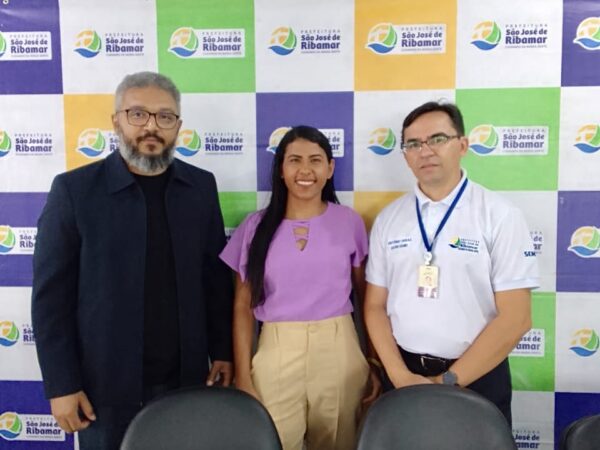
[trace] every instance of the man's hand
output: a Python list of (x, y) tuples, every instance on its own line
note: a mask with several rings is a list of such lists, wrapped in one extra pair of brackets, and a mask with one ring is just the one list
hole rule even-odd
[(82, 390), (75, 393), (65, 396), (50, 398), (51, 411), (58, 424), (65, 432), (70, 433), (86, 429), (96, 418), (93, 408), (86, 395)]
[(229, 386), (231, 383), (233, 375), (233, 366), (232, 362), (215, 360), (212, 365), (211, 369), (206, 381), (206, 386), (212, 386), (216, 384), (219, 384), (223, 386)]
[(433, 382), (432, 380), (424, 376), (412, 373), (413, 372), (407, 372), (400, 376), (390, 377), (390, 379), (395, 388), (407, 387), (408, 386), (422, 384), (432, 384)]

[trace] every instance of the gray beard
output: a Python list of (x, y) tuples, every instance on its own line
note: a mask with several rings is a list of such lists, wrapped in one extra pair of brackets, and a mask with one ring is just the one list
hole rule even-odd
[(174, 159), (175, 143), (169, 146), (166, 146), (160, 155), (145, 155), (140, 153), (138, 147), (135, 145), (131, 145), (126, 142), (120, 132), (118, 135), (120, 144), (119, 149), (120, 154), (127, 164), (127, 165), (136, 169), (140, 172), (147, 175), (157, 175), (165, 171), (170, 165)]

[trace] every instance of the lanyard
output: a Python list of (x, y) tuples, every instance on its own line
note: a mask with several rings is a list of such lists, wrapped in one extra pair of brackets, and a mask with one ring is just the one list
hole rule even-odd
[(424, 245), (427, 251), (425, 254), (425, 264), (429, 265), (433, 257), (432, 250), (436, 239), (442, 230), (462, 195), (467, 185), (468, 179), (465, 179), (456, 196), (445, 214), (436, 231), (431, 243), (429, 243), (421, 215), (418, 198), (416, 198), (416, 211), (420, 230)]

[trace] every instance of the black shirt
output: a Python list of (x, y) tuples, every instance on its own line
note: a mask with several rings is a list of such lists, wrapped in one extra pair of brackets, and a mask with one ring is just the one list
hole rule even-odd
[(173, 252), (165, 202), (165, 196), (171, 170), (169, 169), (162, 174), (155, 176), (134, 175), (144, 194), (146, 205), (146, 217), (147, 225), (144, 292), (144, 386), (152, 386), (178, 382), (180, 361), (179, 320), (176, 285), (176, 276)]

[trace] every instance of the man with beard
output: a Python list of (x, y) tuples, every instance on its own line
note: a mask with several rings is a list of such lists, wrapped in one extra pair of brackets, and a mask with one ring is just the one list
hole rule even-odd
[(231, 380), (231, 315), (232, 289), (229, 271), (217, 257), (225, 244), (224, 227), (213, 175), (174, 158), (174, 148), (180, 125), (180, 93), (171, 80), (157, 73), (143, 72), (126, 76), (117, 89), (113, 123), (121, 148), (103, 160), (56, 177), (39, 221), (34, 263), (32, 318), (45, 391), (58, 424), (67, 432), (79, 432), (80, 449), (118, 449), (128, 424), (146, 402), (164, 392), (183, 386), (220, 383), (227, 386)]

